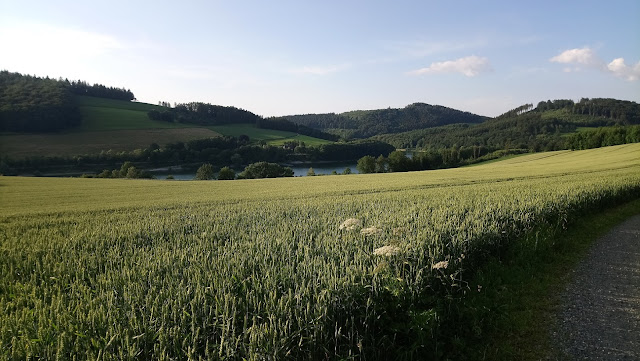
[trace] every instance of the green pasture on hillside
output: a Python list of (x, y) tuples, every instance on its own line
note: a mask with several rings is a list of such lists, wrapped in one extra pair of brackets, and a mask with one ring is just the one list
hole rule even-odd
[(315, 145), (331, 142), (289, 132), (258, 128), (251, 124), (245, 124), (214, 126), (197, 126), (192, 124), (172, 123), (150, 120), (147, 115), (147, 111), (161, 107), (150, 104), (83, 96), (76, 96), (82, 116), (82, 126), (59, 133), (26, 134), (14, 133), (0, 134), (0, 155), (12, 158), (22, 158), (32, 156), (69, 156), (91, 154), (97, 154), (103, 151), (129, 151), (146, 148), (152, 143), (163, 145), (180, 141), (184, 142), (223, 135), (233, 136), (248, 135), (253, 143), (265, 140), (268, 144), (281, 145), (290, 140), (304, 141), (306, 145)]
[(105, 131), (118, 130), (141, 129), (157, 129), (194, 127), (178, 123), (172, 123), (150, 120), (147, 115), (147, 111), (161, 109), (161, 107), (150, 104), (85, 96), (77, 96), (76, 98), (82, 117), (82, 125), (74, 131)]
[(478, 287), (467, 283), (487, 258), (508, 248), (527, 252), (548, 252), (552, 236), (585, 214), (640, 197), (640, 143), (588, 150), (538, 153), (470, 168), (418, 172), (230, 181), (177, 181), (0, 177), (2, 239), (0, 237), (0, 356), (7, 359), (194, 359), (228, 360), (371, 359), (446, 358), (446, 331), (454, 327), (450, 300)]
[(252, 124), (239, 124), (235, 125), (230, 125), (210, 126), (209, 128), (223, 135), (234, 136), (247, 135), (252, 142), (263, 141), (273, 145), (281, 145), (288, 141), (303, 141), (307, 145), (316, 145), (330, 143), (331, 141), (320, 139), (285, 131), (266, 129), (258, 128)]

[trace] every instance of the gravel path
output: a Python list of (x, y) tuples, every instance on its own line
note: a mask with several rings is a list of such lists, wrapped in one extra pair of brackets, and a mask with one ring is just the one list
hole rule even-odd
[(562, 303), (558, 316), (559, 322), (556, 338), (560, 352), (564, 354), (558, 358), (568, 358), (572, 360), (640, 360), (640, 214), (620, 224), (596, 242), (587, 257), (576, 270), (561, 299)]

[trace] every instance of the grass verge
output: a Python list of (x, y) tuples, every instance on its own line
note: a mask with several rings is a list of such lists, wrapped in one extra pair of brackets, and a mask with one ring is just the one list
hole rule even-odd
[(554, 347), (551, 337), (552, 331), (556, 326), (556, 313), (560, 303), (560, 296), (571, 277), (572, 271), (585, 256), (595, 241), (615, 226), (632, 216), (640, 213), (640, 199), (592, 215), (587, 215), (556, 236), (549, 248), (532, 254), (510, 255), (490, 261), (469, 283), (470, 294), (460, 305), (459, 319), (455, 321), (458, 335), (454, 336), (450, 354), (452, 359), (471, 360), (527, 360), (556, 359), (563, 356)]

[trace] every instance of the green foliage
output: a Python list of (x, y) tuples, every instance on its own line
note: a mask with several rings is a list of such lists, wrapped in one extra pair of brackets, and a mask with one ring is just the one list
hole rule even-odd
[(231, 180), (235, 179), (235, 171), (230, 168), (226, 166), (222, 168), (221, 168), (218, 174), (218, 180)]
[(456, 123), (481, 123), (485, 118), (477, 115), (441, 106), (437, 106), (421, 103), (415, 103), (400, 109), (386, 109), (348, 112), (337, 115), (333, 113), (327, 114), (315, 114), (288, 116), (285, 118), (293, 122), (313, 128), (324, 130), (329, 130), (333, 133), (338, 133), (344, 136), (356, 138), (364, 138), (381, 134), (402, 132)]
[(276, 163), (262, 162), (256, 162), (258, 163), (253, 163), (247, 166), (238, 176), (239, 179), (251, 179), (266, 178), (289, 177), (293, 177), (294, 174), (292, 169), (288, 167), (284, 167)]
[(201, 166), (198, 169), (195, 176), (195, 180), (209, 180), (214, 179), (214, 172), (213, 167), (210, 163), (206, 163)]
[[(536, 154), (474, 168), (351, 177), (309, 177), (231, 182), (196, 182), (0, 177), (0, 221), (3, 225), (0, 266), (0, 359), (199, 359), (395, 359), (448, 358), (465, 353), (464, 329), (475, 326), (459, 315), (456, 301), (477, 290), (475, 272), (490, 257), (508, 260), (509, 249), (532, 253), (548, 251), (553, 235), (588, 213), (640, 196), (640, 143), (598, 150)], [(359, 220), (360, 228), (339, 227), (350, 217)], [(502, 292), (485, 283), (482, 292)], [(499, 303), (490, 308), (504, 309)]]
[(630, 143), (635, 143), (640, 142), (640, 125), (623, 127), (622, 126), (610, 127), (605, 127), (593, 129), (590, 129), (575, 133), (569, 136), (566, 141), (568, 147), (572, 149), (587, 149)]
[(357, 163), (357, 170), (362, 174), (370, 173), (374, 173), (376, 169), (376, 161), (374, 157), (372, 156), (363, 156), (365, 157), (360, 158)]
[(46, 79), (30, 76), (24, 76), (20, 74), (6, 71), (0, 71), (0, 131), (23, 132), (52, 132), (80, 125), (81, 117), (70, 91), (63, 82), (47, 78)]
[(307, 173), (307, 176), (315, 176), (316, 174), (312, 167), (310, 167)]

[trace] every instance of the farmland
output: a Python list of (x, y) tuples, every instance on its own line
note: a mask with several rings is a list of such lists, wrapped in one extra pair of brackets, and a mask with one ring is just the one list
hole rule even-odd
[[(0, 246), (0, 354), (9, 359), (72, 357), (92, 359), (333, 359), (335, 354), (343, 358), (386, 359), (424, 355), (443, 356), (440, 336), (447, 320), (447, 301), (477, 286), (466, 283), (488, 257), (510, 249), (536, 253), (551, 250), (551, 236), (571, 225), (576, 218), (640, 196), (640, 143), (582, 151), (564, 151), (527, 155), (476, 167), (421, 172), (235, 181), (169, 182), (147, 180), (0, 178), (2, 236)], [(344, 222), (355, 218), (353, 230)]]
[(75, 96), (82, 118), (81, 126), (56, 133), (45, 133), (31, 134), (9, 133), (0, 134), (0, 155), (12, 158), (22, 158), (36, 156), (70, 156), (90, 154), (97, 154), (103, 151), (131, 151), (148, 147), (152, 143), (163, 145), (174, 142), (186, 142), (192, 140), (228, 135), (233, 136), (248, 135), (252, 142), (264, 141), (269, 144), (280, 145), (293, 140), (302, 141), (309, 145), (327, 144), (331, 142), (319, 139), (284, 131), (257, 128), (254, 124), (240, 124), (209, 126), (200, 126), (192, 124), (173, 123), (150, 120), (147, 115), (148, 110), (161, 109), (161, 107), (150, 104), (83, 96)]

